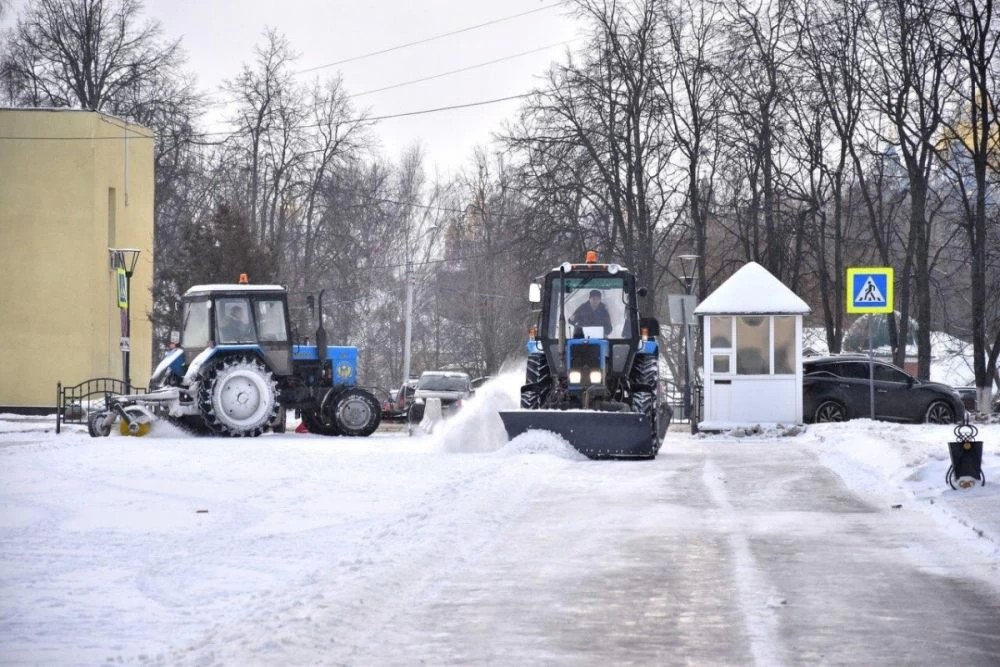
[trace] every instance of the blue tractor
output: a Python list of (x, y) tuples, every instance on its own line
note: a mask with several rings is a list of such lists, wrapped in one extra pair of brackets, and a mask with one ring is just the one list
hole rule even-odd
[(583, 264), (565, 263), (540, 277), (529, 288), (529, 300), (541, 309), (528, 341), (526, 381), (522, 388), (520, 409), (500, 412), (507, 434), (512, 438), (531, 429), (555, 432), (589, 458), (655, 458), (673, 412), (659, 392), (658, 348), (655, 338), (660, 332), (657, 319), (640, 317), (638, 301), (647, 291), (636, 286), (635, 275), (617, 264), (599, 264), (592, 250)]
[(114, 420), (119, 419), (122, 434), (143, 435), (155, 419), (164, 417), (194, 432), (236, 437), (258, 436), (266, 430), (283, 431), (286, 410), (298, 410), (310, 432), (326, 435), (367, 436), (376, 430), (381, 420), (381, 406), (372, 393), (357, 385), (357, 347), (327, 345), (322, 320), (322, 291), (320, 295), (319, 322), (315, 345), (295, 345), (292, 341), (286, 288), (276, 285), (253, 285), (242, 283), (192, 286), (183, 297), (184, 312), (180, 344), (159, 363), (151, 378), (149, 393), (108, 397), (105, 408), (90, 414), (87, 425), (91, 437), (109, 436)]

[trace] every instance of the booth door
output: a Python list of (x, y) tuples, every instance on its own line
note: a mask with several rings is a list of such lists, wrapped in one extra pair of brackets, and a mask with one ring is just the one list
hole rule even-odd
[(728, 421), (732, 418), (731, 411), (732, 389), (732, 379), (712, 378), (710, 419), (714, 421)]

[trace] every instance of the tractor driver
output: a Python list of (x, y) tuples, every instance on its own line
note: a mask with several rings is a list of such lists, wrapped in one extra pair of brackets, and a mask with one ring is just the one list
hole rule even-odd
[(606, 338), (612, 331), (611, 317), (606, 305), (602, 301), (602, 294), (600, 290), (595, 289), (590, 291), (588, 300), (579, 306), (568, 320), (576, 329), (575, 337), (582, 337), (582, 327), (601, 327)]
[(253, 331), (246, 312), (242, 306), (238, 305), (234, 305), (229, 310), (225, 318), (219, 327), (222, 335), (226, 341), (245, 341), (253, 338)]

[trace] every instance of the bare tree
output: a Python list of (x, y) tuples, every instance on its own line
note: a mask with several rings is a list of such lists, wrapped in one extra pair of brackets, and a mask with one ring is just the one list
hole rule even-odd
[(786, 262), (796, 256), (789, 246), (789, 236), (794, 233), (795, 227), (781, 224), (778, 208), (779, 147), (778, 142), (783, 131), (783, 108), (794, 89), (789, 74), (797, 44), (797, 34), (792, 28), (792, 3), (766, 2), (754, 6), (742, 1), (724, 5), (728, 17), (729, 47), (725, 69), (730, 133), (729, 138), (734, 162), (741, 165), (746, 177), (749, 199), (743, 226), (747, 258), (759, 262), (780, 279), (795, 280), (787, 271)]
[(722, 41), (718, 5), (691, 0), (677, 0), (664, 5), (667, 42), (664, 54), (666, 65), (659, 83), (664, 89), (664, 98), (671, 128), (671, 138), (685, 167), (688, 222), (694, 241), (694, 253), (702, 259), (698, 263), (697, 291), (702, 299), (707, 293), (709, 282), (706, 278), (709, 267), (707, 252), (708, 219), (717, 160), (721, 146), (718, 137), (723, 91), (720, 81), (721, 72), (714, 49), (720, 48)]
[[(844, 309), (847, 239), (857, 235), (851, 215), (853, 210), (851, 180), (853, 176), (852, 148), (858, 139), (858, 123), (862, 115), (861, 67), (859, 45), (861, 17), (852, 6), (827, 3), (820, 0), (809, 0), (803, 6), (797, 21), (803, 42), (800, 51), (810, 88), (818, 92), (817, 109), (811, 132), (802, 133), (815, 167), (807, 169), (817, 224), (809, 238), (814, 254), (828, 347), (833, 353), (841, 350), (844, 333)], [(819, 194), (822, 187), (817, 178), (829, 184), (828, 198)]]
[[(945, 77), (952, 71), (943, 39), (943, 23), (931, 7), (916, 0), (894, 0), (877, 8), (867, 7), (868, 18), (865, 45), (871, 67), (865, 72), (864, 89), (877, 112), (888, 122), (891, 133), (881, 132), (881, 139), (889, 144), (898, 146), (908, 181), (910, 208), (907, 253), (898, 290), (900, 311), (905, 315), (900, 320), (900, 338), (905, 340), (907, 332), (911, 278), (916, 303), (918, 375), (921, 379), (929, 379), (931, 354), (930, 332), (932, 320), (930, 272), (930, 220), (928, 214), (931, 174), (935, 162), (948, 84)], [(895, 363), (902, 366), (906, 349), (900, 345), (895, 352)]]
[(505, 138), (509, 146), (518, 151), (537, 173), (537, 188), (526, 182), (537, 205), (552, 192), (558, 196), (562, 213), (578, 216), (564, 223), (575, 234), (577, 244), (599, 248), (610, 261), (616, 259), (633, 268), (649, 288), (651, 303), (659, 303), (656, 295), (666, 273), (662, 252), (670, 238), (678, 232), (675, 214), (669, 208), (674, 193), (668, 179), (672, 149), (659, 78), (662, 65), (660, 28), (661, 14), (652, 0), (626, 4), (607, 1), (581, 0), (576, 9), (592, 29), (590, 46), (581, 63), (555, 67), (550, 73), (547, 85), (525, 104), (520, 127)]
[(294, 85), (289, 66), (296, 58), (286, 38), (273, 29), (268, 29), (264, 35), (264, 43), (254, 48), (255, 60), (253, 65), (245, 64), (237, 77), (225, 83), (225, 89), (231, 96), (238, 109), (233, 123), (239, 127), (237, 137), (242, 140), (240, 144), (246, 153), (250, 179), (246, 196), (246, 205), (249, 211), (252, 232), (258, 240), (266, 238), (267, 226), (260, 212), (262, 205), (261, 170), (265, 167), (263, 156), (267, 134), (273, 130), (279, 133), (292, 130), (278, 125), (278, 117), (281, 110), (290, 111), (291, 107), (288, 98), (293, 97), (292, 89)]
[[(1000, 68), (998, 62), (1000, 43), (1000, 22), (994, 13), (995, 1), (970, 2), (950, 0), (941, 12), (950, 28), (949, 45), (957, 61), (956, 66), (963, 75), (955, 81), (954, 95), (959, 106), (950, 119), (946, 119), (949, 149), (941, 154), (943, 167), (950, 173), (961, 204), (960, 224), (965, 233), (968, 246), (971, 295), (971, 333), (979, 410), (989, 412), (991, 393), (1000, 345), (989, 346), (987, 327), (987, 256), (990, 240), (987, 231), (988, 210), (991, 186), (988, 175), (1000, 169), (996, 156), (997, 144), (998, 105), (1000, 101)], [(1000, 344), (1000, 325), (996, 340)]]
[(7, 37), (8, 48), (0, 70), (5, 88), (15, 104), (30, 106), (71, 106), (92, 110), (103, 110), (110, 100), (121, 99), (124, 93), (180, 65), (179, 41), (162, 42), (160, 24), (154, 20), (139, 25), (142, 3), (137, 0), (33, 0)]
[(334, 173), (336, 168), (357, 157), (368, 145), (367, 131), (370, 126), (363, 117), (355, 118), (350, 100), (339, 77), (330, 79), (321, 84), (317, 81), (312, 87), (310, 105), (314, 129), (307, 138), (306, 160), (303, 166), (303, 175), (306, 199), (303, 226), (300, 242), (302, 262), (302, 274), (297, 284), (303, 284), (310, 274), (314, 255), (313, 245), (317, 211), (317, 197), (325, 181)]

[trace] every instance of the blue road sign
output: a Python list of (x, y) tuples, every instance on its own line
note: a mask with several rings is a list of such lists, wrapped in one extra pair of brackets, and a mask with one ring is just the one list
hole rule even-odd
[(853, 267), (847, 269), (847, 312), (853, 314), (888, 313), (893, 311), (893, 269), (889, 267)]

